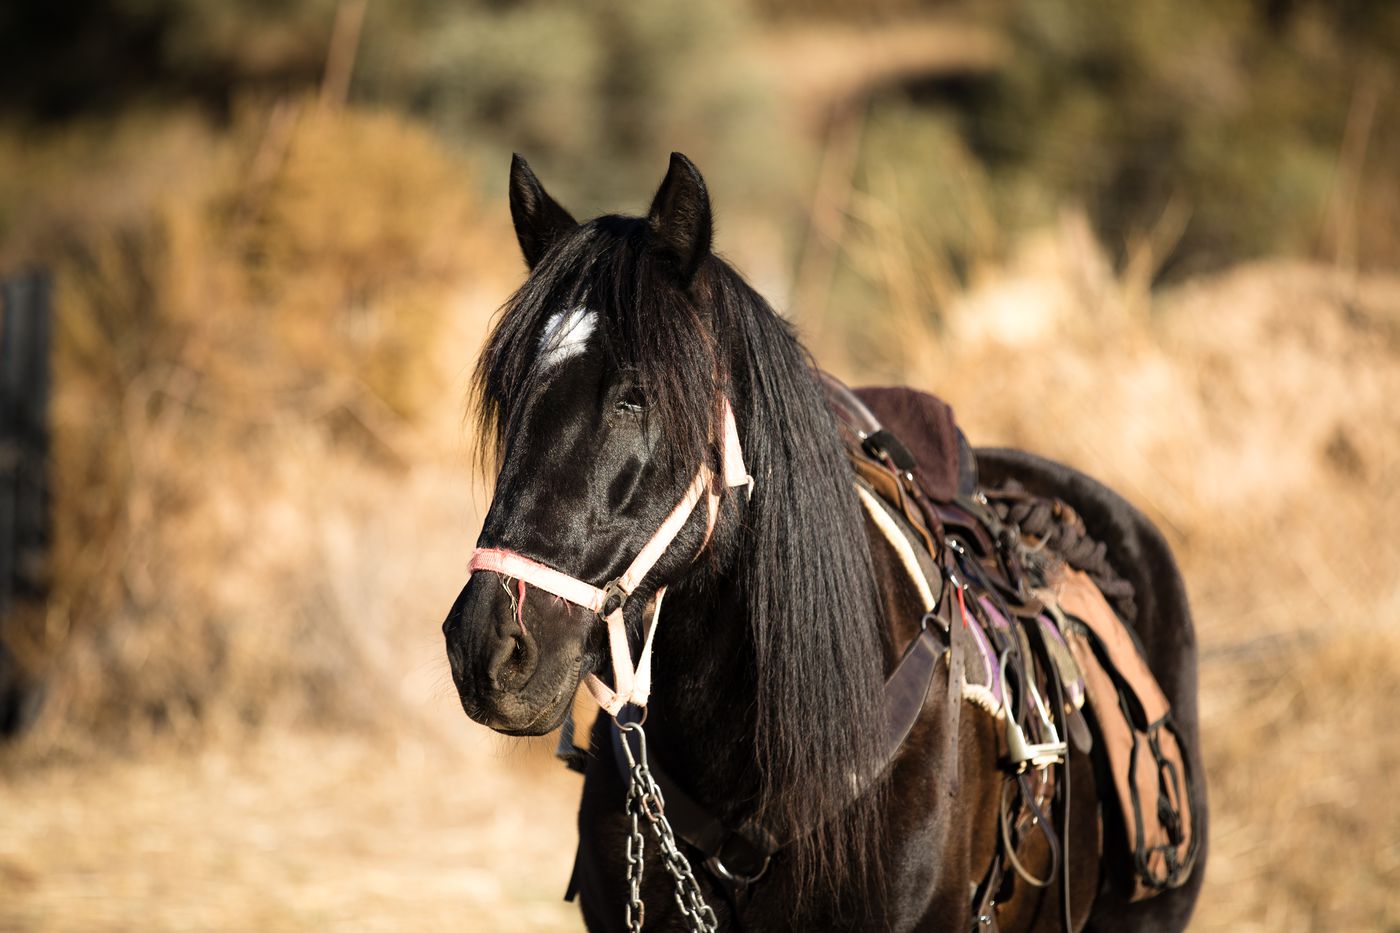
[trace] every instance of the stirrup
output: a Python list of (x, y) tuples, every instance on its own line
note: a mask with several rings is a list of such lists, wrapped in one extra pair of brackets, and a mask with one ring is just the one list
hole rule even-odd
[(1007, 727), (1008, 758), (1016, 774), (1024, 772), (1028, 766), (1039, 768), (1064, 763), (1068, 748), (1066, 742), (1059, 740), (1058, 734), (1051, 728), (1050, 732), (1052, 740), (1044, 743), (1030, 743), (1026, 739), (1023, 731), (1013, 718), (1007, 716)]
[(1068, 752), (1068, 745), (1059, 735), (1033, 683), (1027, 682), (1027, 689), (1049, 741), (1041, 743), (1030, 743), (1016, 720), (1007, 679), (1007, 664), (1010, 658), (1010, 650), (1003, 653), (1000, 665), (1000, 682), (1003, 693), (1002, 702), (1002, 712), (1005, 720), (1009, 762), (1016, 774), (1024, 772), (1028, 766), (1040, 768), (1065, 762)]

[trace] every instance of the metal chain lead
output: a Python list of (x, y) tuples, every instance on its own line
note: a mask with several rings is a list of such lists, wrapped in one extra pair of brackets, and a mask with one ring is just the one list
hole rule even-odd
[[(630, 821), (630, 833), (627, 846), (629, 897), (627, 908), (627, 922), (630, 933), (640, 933), (644, 920), (644, 906), (640, 899), (640, 888), (644, 865), (644, 839), (640, 831), (639, 816), (648, 821), (661, 849), (667, 870), (674, 880), (674, 897), (691, 933), (714, 933), (718, 927), (716, 916), (704, 899), (687, 858), (679, 849), (672, 829), (664, 813), (664, 798), (647, 765), (646, 735), (639, 723), (619, 723), (619, 729), (624, 733), (622, 745), (629, 764), (629, 786), (627, 805)], [(626, 735), (629, 731), (637, 736), (640, 754), (635, 756)]]
[(627, 929), (633, 933), (641, 933), (645, 918), (644, 904), (641, 899), (640, 890), (643, 877), (645, 841), (640, 828), (639, 819), (642, 807), (640, 786), (638, 780), (632, 779), (629, 783), (627, 806), (630, 822), (630, 830), (626, 846), (626, 855), (628, 866), (629, 895), (626, 910)]

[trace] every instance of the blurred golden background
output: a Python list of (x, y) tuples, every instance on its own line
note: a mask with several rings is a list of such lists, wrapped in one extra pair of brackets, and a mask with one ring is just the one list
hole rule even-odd
[(1194, 927), (1204, 930), (1400, 930), (1400, 734), (1400, 535), (1400, 7), (1382, 0), (1113, 0), (625, 2), (381, 0), (83, 0), (63, 15), (35, 0), (0, 9), (0, 277), (41, 269), (53, 286), (52, 543), (41, 574), (46, 598), (16, 598), (2, 622), (4, 671), (23, 700), (0, 752), (0, 929), (573, 930), (581, 923), (561, 897), (572, 857), (578, 780), (548, 759), (549, 743), (499, 739), (461, 715), (442, 654), (439, 623), (461, 586), (487, 488), (472, 469), (465, 382), (492, 314), (524, 275), (503, 201), (509, 153), (518, 149), (575, 215), (642, 211), (675, 148), (706, 172), (718, 214), (717, 247), (798, 324), (822, 365), (854, 381), (905, 381), (946, 397), (976, 444), (1017, 444), (1102, 477), (1159, 522), (1176, 548), (1192, 591), (1201, 643), (1202, 708), (1213, 824), (1208, 878)]

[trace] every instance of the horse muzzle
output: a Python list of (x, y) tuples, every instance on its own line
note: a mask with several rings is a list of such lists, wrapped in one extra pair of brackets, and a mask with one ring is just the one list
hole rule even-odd
[(507, 735), (540, 735), (556, 729), (570, 708), (581, 677), (589, 626), (577, 619), (578, 611), (520, 588), (491, 574), (476, 574), (466, 583), (443, 624), (447, 655), (462, 706), (471, 719)]

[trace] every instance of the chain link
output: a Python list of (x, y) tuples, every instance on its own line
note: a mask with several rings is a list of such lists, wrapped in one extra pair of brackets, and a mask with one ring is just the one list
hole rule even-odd
[[(630, 823), (630, 830), (626, 848), (628, 868), (629, 897), (626, 910), (627, 929), (636, 933), (641, 933), (645, 918), (645, 906), (641, 899), (640, 890), (644, 869), (645, 839), (638, 824), (641, 808), (639, 783), (634, 777), (629, 783), (627, 807)], [(635, 762), (632, 768), (635, 774)]]
[[(661, 850), (666, 869), (673, 879), (675, 901), (691, 933), (714, 933), (718, 927), (716, 915), (704, 899), (688, 860), (678, 847), (674, 833), (664, 813), (664, 798), (648, 767), (645, 734), (640, 723), (619, 723), (630, 771), (627, 804), (630, 822), (630, 832), (627, 844), (629, 895), (626, 914), (628, 930), (632, 933), (641, 933), (644, 920), (644, 905), (639, 895), (644, 868), (644, 839), (639, 825), (642, 818), (648, 822)], [(627, 733), (637, 735), (640, 754), (634, 755)]]

